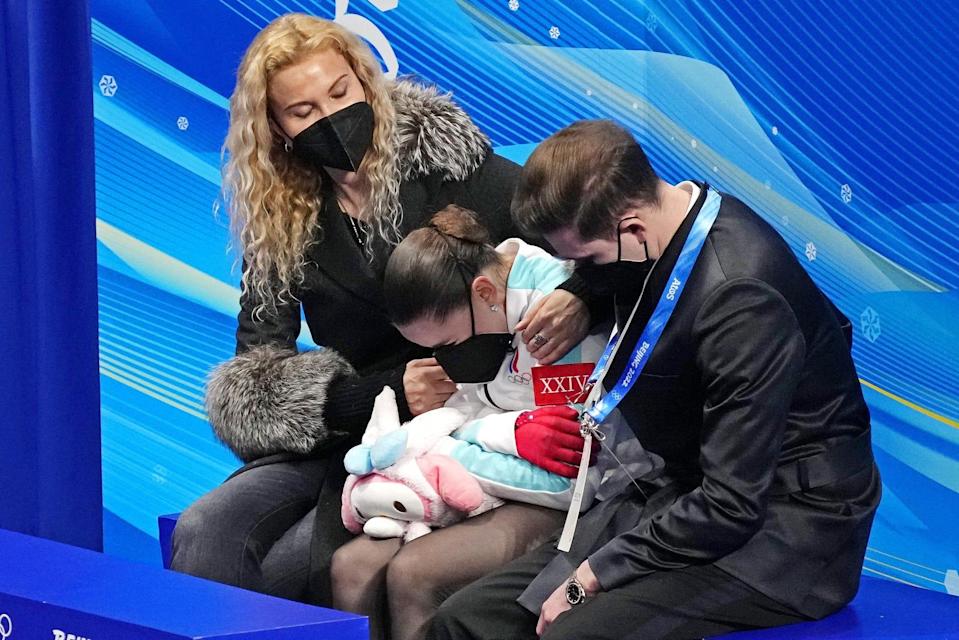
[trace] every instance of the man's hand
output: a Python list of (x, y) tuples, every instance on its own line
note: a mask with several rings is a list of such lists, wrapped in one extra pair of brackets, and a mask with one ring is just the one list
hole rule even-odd
[(411, 413), (415, 416), (443, 406), (446, 401), (457, 389), (456, 384), (449, 379), (446, 373), (435, 358), (415, 359), (407, 363), (406, 370), (403, 377), (404, 394)]
[(516, 327), (516, 332), (522, 332), (522, 336), (529, 352), (541, 365), (551, 364), (560, 359), (585, 338), (589, 330), (590, 319), (589, 312), (582, 300), (566, 290), (555, 290), (534, 305)]
[[(566, 599), (567, 581), (564, 581), (547, 599), (542, 606), (536, 629), (537, 636), (542, 636), (550, 625), (563, 613), (573, 608)], [(593, 597), (603, 589), (587, 561), (583, 561), (574, 574), (578, 581), (583, 585), (587, 599)]]

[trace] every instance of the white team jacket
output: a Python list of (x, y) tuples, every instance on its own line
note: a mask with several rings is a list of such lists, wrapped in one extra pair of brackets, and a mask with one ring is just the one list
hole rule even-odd
[[(535, 409), (531, 369), (537, 364), (526, 348), (521, 335), (515, 335), (513, 345), (515, 350), (506, 357), (495, 379), (486, 384), (463, 384), (445, 404), (467, 415), (467, 423), (452, 434), (455, 440), (447, 440), (442, 451), (457, 460), (476, 478), (487, 493), (496, 497), (561, 509), (567, 509), (571, 501), (573, 481), (540, 468), (518, 456), (515, 437), (515, 420), (523, 411)], [(518, 239), (507, 239), (496, 248), (505, 252), (511, 244), (518, 250), (507, 280), (506, 308), (508, 331), (512, 332), (529, 309), (569, 277), (572, 266), (551, 256), (543, 250)], [(637, 460), (641, 448), (629, 429), (615, 412), (601, 429), (607, 436), (604, 444), (613, 449), (621, 460)], [(604, 446), (589, 474), (582, 509), (589, 507), (604, 476), (613, 476), (618, 466)], [(594, 333), (585, 339), (556, 364), (588, 362), (595, 363), (601, 355), (607, 341), (607, 334)]]

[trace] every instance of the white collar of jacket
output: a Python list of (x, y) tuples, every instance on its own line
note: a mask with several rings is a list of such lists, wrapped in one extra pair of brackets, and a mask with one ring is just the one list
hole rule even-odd
[(507, 280), (507, 292), (506, 309), (507, 331), (513, 334), (516, 326), (535, 302), (555, 289), (569, 278), (573, 270), (572, 262), (559, 260), (538, 246), (532, 245), (519, 238), (507, 238), (496, 247), (497, 252), (504, 253), (515, 248), (515, 253)]
[(396, 126), (395, 133), (400, 165), (401, 179), (405, 181), (414, 178), (432, 174), (440, 174), (444, 180), (464, 180), (480, 166), (491, 150), (490, 140), (473, 122), (468, 114), (459, 106), (453, 102), (451, 93), (440, 93), (436, 87), (426, 86), (406, 80), (398, 80), (390, 83), (390, 90), (396, 115)]

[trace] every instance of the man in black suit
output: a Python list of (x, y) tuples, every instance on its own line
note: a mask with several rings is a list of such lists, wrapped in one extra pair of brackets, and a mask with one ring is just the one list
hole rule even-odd
[[(521, 227), (544, 236), (561, 256), (578, 261), (578, 272), (600, 293), (613, 293), (621, 343), (601, 380), (603, 401), (615, 404), (648, 453), (664, 461), (662, 475), (633, 482), (597, 503), (581, 518), (568, 553), (550, 543), (457, 593), (441, 608), (431, 631), (436, 638), (695, 638), (822, 617), (846, 605), (856, 593), (872, 519), (880, 499), (881, 485), (870, 447), (870, 419), (850, 353), (851, 329), (847, 320), (811, 280), (781, 237), (745, 204), (702, 183), (669, 184), (656, 177), (643, 150), (629, 132), (607, 120), (575, 123), (544, 141), (529, 159), (513, 202), (513, 214)], [(655, 324), (666, 321), (657, 340)]]

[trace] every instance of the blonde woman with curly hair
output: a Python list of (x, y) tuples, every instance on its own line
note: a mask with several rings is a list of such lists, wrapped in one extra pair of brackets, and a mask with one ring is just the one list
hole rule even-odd
[[(450, 203), (475, 210), (495, 241), (517, 235), (508, 212), (520, 167), (491, 152), (490, 141), (448, 96), (411, 82), (386, 80), (373, 54), (357, 37), (336, 24), (307, 15), (289, 14), (276, 19), (256, 36), (242, 59), (230, 105), (230, 125), (225, 145), (224, 194), (243, 267), (236, 356), (211, 372), (205, 403), (215, 434), (248, 465), (183, 512), (174, 537), (173, 568), (187, 573), (272, 594), (326, 604), (331, 602), (328, 568), (333, 551), (350, 538), (339, 519), (340, 492), (345, 476), (341, 454), (358, 440), (371, 414), (374, 397), (387, 385), (395, 391), (403, 420), (443, 405), (457, 387), (430, 352), (405, 340), (391, 324), (383, 303), (383, 270), (395, 244)], [(530, 352), (544, 364), (557, 360), (586, 335), (589, 323), (583, 283), (574, 276), (546, 299), (519, 325)], [(515, 506), (518, 537), (501, 563), (522, 552), (555, 518), (538, 517), (531, 507)], [(302, 314), (320, 350), (296, 352)], [(497, 516), (509, 527), (509, 507)]]

